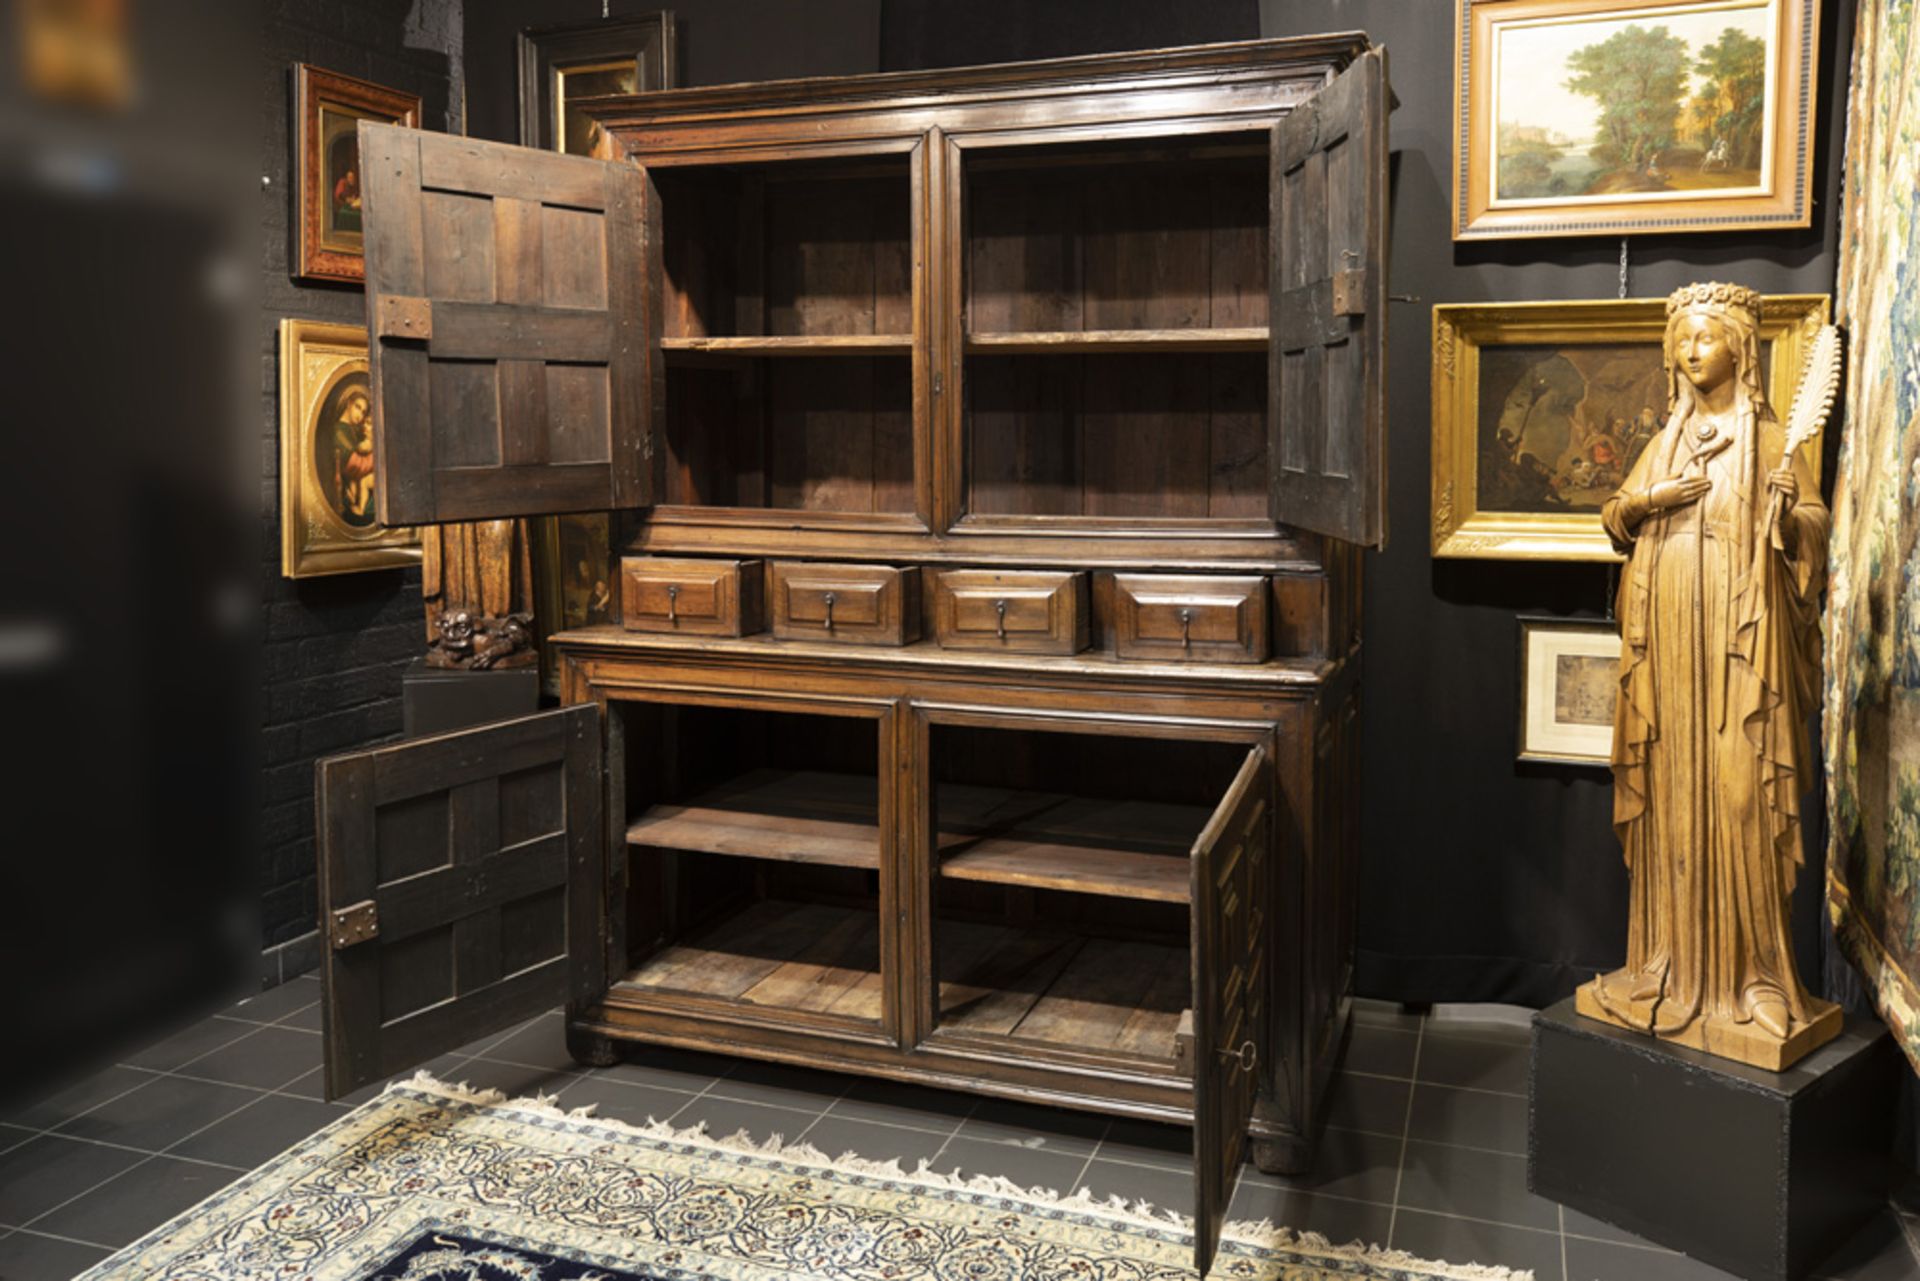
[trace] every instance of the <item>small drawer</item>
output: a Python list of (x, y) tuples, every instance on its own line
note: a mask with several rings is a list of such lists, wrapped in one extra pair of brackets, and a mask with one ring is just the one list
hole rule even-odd
[(824, 640), (852, 644), (899, 646), (918, 639), (920, 632), (919, 573), (882, 565), (776, 561), (771, 566), (772, 632), (780, 639)]
[(762, 561), (656, 557), (630, 557), (622, 559), (623, 623), (628, 630), (674, 634), (735, 637), (760, 632), (764, 627), (764, 573)]
[(1114, 580), (1114, 625), (1116, 654), (1122, 659), (1235, 663), (1265, 662), (1269, 654), (1268, 581), (1264, 577), (1116, 574)]
[(1089, 588), (1085, 573), (1064, 571), (947, 570), (936, 576), (934, 622), (936, 638), (941, 647), (1037, 654), (1073, 654), (1087, 647), (1089, 628)]

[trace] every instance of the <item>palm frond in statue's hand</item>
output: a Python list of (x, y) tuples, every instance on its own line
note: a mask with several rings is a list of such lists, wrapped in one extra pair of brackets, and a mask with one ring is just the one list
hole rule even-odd
[(1821, 431), (1829, 417), (1838, 391), (1841, 369), (1841, 344), (1838, 329), (1831, 324), (1821, 326), (1816, 333), (1802, 370), (1787, 423), (1783, 462), (1790, 462), (1796, 451)]

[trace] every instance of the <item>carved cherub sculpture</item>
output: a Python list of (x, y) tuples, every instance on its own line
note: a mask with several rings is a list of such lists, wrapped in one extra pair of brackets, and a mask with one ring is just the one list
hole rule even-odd
[(531, 614), (518, 613), (499, 618), (484, 617), (477, 620), (466, 609), (442, 612), (435, 621), (437, 635), (427, 651), (428, 666), (447, 669), (482, 670), (525, 666), (538, 660), (534, 648)]

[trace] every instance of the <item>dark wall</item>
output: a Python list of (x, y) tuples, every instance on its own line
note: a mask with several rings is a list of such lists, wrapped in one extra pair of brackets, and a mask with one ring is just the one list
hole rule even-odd
[(292, 63), (303, 62), (421, 95), (425, 128), (448, 130), (457, 77), (460, 0), (426, 0), (407, 6), (379, 0), (276, 0), (266, 18), (262, 86), (262, 314), (259, 321), (262, 565), (264, 609), (263, 822), (258, 875), (268, 980), (311, 967), (317, 905), (312, 800), (313, 763), (318, 758), (399, 734), (401, 674), (406, 662), (424, 650), (419, 571), (394, 569), (294, 580), (280, 576), (277, 325), (282, 317), (362, 324), (365, 298), (360, 287), (291, 281)]
[[(1392, 118), (1392, 293), (1418, 299), (1393, 304), (1389, 345), (1390, 545), (1369, 560), (1366, 605), (1365, 800), (1359, 986), (1364, 994), (1407, 1000), (1504, 1000), (1543, 1005), (1623, 955), (1628, 880), (1610, 826), (1611, 782), (1605, 770), (1517, 764), (1517, 616), (1531, 611), (1606, 617), (1613, 575), (1607, 566), (1433, 559), (1429, 550), (1431, 306), (1441, 303), (1617, 297), (1620, 239), (1577, 238), (1454, 245), (1449, 234), (1454, 5), (1396, 0), (1261, 0), (1263, 35), (1361, 28), (1389, 49), (1390, 76), (1401, 105)], [(1656, 298), (1694, 279), (1730, 279), (1767, 293), (1832, 292), (1836, 259), (1835, 217), (1852, 4), (1823, 5), (1812, 227), (1800, 232), (1635, 236), (1629, 244), (1630, 296)], [(1802, 884), (1800, 957), (1809, 982), (1818, 987), (1817, 832), (1811, 832), (1809, 872)], [(1822, 813), (1817, 797), (1802, 812)]]

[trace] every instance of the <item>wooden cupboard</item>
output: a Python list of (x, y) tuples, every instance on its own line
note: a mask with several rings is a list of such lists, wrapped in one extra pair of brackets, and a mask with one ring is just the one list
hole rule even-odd
[(1245, 1151), (1270, 1170), (1306, 1168), (1347, 1024), (1353, 939), (1361, 547), (1384, 540), (1385, 54), (1346, 34), (998, 66), (658, 92), (600, 106), (609, 152), (599, 161), (369, 125), (361, 136), (380, 512), (393, 524), (574, 511), (617, 511), (609, 577), (623, 582), (621, 621), (557, 635), (565, 706), (554, 713), (323, 762), (319, 790), (330, 1094), (348, 1091), (497, 1026), (564, 1001), (576, 1054), (604, 1063), (627, 1041), (705, 1048), (1194, 1126), (1198, 1265), (1204, 1273)]

